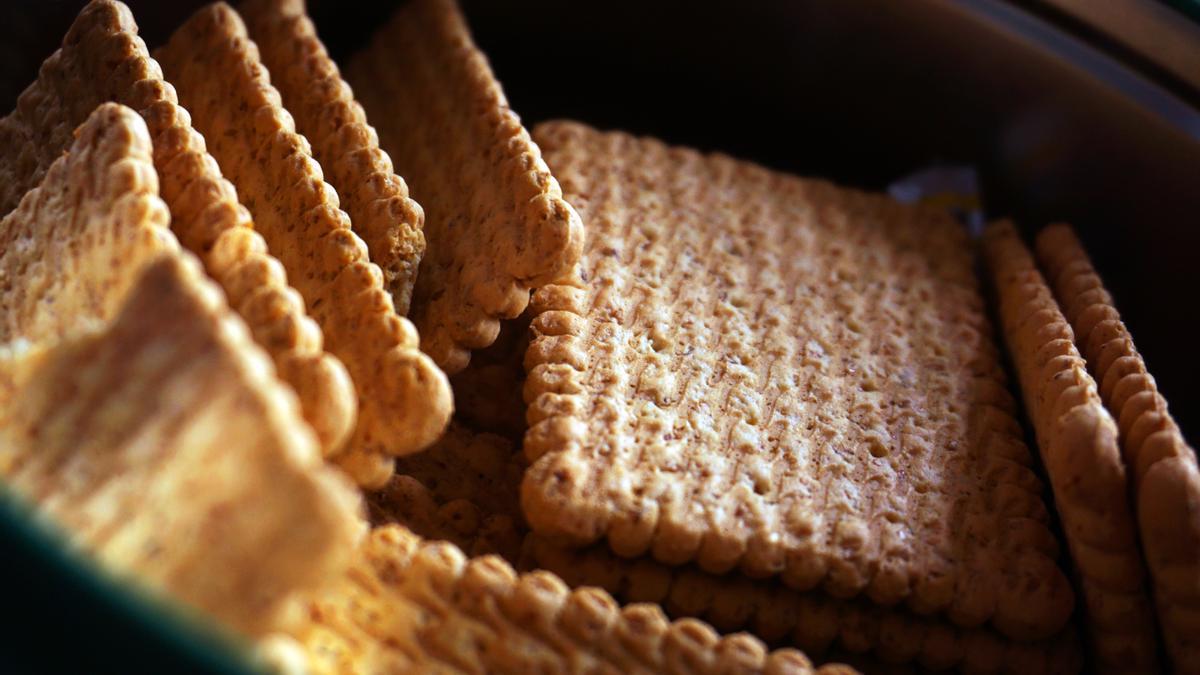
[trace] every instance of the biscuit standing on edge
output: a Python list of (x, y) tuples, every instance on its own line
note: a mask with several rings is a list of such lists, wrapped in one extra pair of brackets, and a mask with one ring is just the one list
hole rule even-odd
[(1151, 672), (1157, 669), (1154, 615), (1144, 584), (1145, 575), (1128, 498), (1126, 476), (1118, 445), (1118, 428), (1101, 403), (1097, 388), (1074, 344), (1072, 331), (1013, 224), (1004, 220), (990, 225), (983, 235), (983, 249), (997, 295), (1004, 335), (1020, 381), (1028, 416), (1032, 423), (1072, 557), (1079, 574), (1096, 664), (1106, 672)]
[(1104, 286), (1075, 234), (1068, 225), (1052, 225), (1040, 231), (1036, 243), (1037, 257), (1074, 332), (1075, 340), (1099, 386), (1099, 395), (1118, 424), (1125, 463), (1132, 476), (1142, 546), (1156, 594), (1156, 609), (1175, 672), (1200, 672), (1200, 540), (1200, 475), (1194, 450), (1188, 446), (1157, 388)]
[(327, 346), (347, 366), (359, 396), (359, 418), (347, 450), (334, 460), (364, 487), (381, 487), (392, 474), (393, 456), (417, 453), (439, 438), (452, 413), (452, 398), (447, 378), (418, 347), (418, 336), (411, 323), (396, 314), (391, 296), (384, 290), (381, 270), (369, 260), (365, 244), (352, 232), (348, 216), (340, 210), (337, 192), (324, 181), (320, 165), (312, 158), (307, 140), (297, 132), (236, 12), (222, 2), (198, 10), (156, 54), (197, 127), (209, 141), (212, 154), (235, 185), (261, 233), (308, 304), (309, 310), (324, 332)]
[(560, 188), (541, 158), (540, 151), (513, 112), (484, 55), (475, 46), (454, 0), (417, 0), (404, 5), (372, 39), (371, 45), (351, 60), (345, 74), (378, 131), (381, 144), (425, 210), (425, 235), (428, 246), (419, 270), (410, 315), (420, 331), (422, 347), (451, 375), (466, 367), (471, 350), (484, 348), (496, 340), (500, 320), (518, 316), (528, 304), (530, 290), (551, 282), (571, 269), (581, 253), (584, 233), (579, 217), (563, 199)]
[(568, 123), (542, 124), (534, 133), (567, 196), (588, 225), (587, 248), (574, 280), (541, 288), (533, 295), (533, 338), (526, 359), (530, 427), (523, 448), (532, 465), (522, 483), (522, 509), (533, 530), (578, 546), (603, 538), (624, 558), (648, 553), (672, 566), (692, 561), (716, 575), (737, 568), (755, 579), (778, 575), (797, 591), (819, 588), (837, 598), (865, 595), (880, 605), (904, 602), (918, 614), (944, 613), (957, 626), (991, 625), (1013, 640), (1041, 640), (1060, 633), (1075, 607), (1070, 585), (1056, 563), (1058, 547), (1007, 388), (977, 287), (970, 244), (962, 227), (942, 211), (900, 205), (891, 199), (768, 171), (750, 164)]
[(793, 649), (768, 650), (757, 638), (744, 634), (723, 637), (696, 619), (669, 622), (658, 607), (644, 605), (618, 606), (607, 593), (594, 588), (571, 591), (556, 576), (542, 571), (519, 576), (496, 555), (468, 559), (453, 544), (423, 541), (402, 527), (393, 525), (374, 529), (358, 551), (352, 570), (309, 598), (306, 624), (262, 644), (269, 660), (284, 664), (304, 664), (314, 673), (483, 672), (526, 673), (733, 673), (850, 675), (852, 668), (832, 664), (815, 669), (803, 654)]
[(376, 132), (367, 122), (366, 115), (326, 51), (306, 13), (304, 0), (250, 0), (237, 7), (285, 105), (294, 118), (297, 129), (312, 145), (313, 155), (325, 170), (328, 182), (340, 193), (342, 207), (351, 219), (352, 228), (366, 243), (371, 261), (382, 268), (385, 288), (391, 293), (398, 315), (407, 315), (419, 264), (425, 249), (423, 209), (409, 197), (406, 182), (394, 173), (391, 159), (380, 149)]
[(158, 172), (162, 196), (171, 210), (171, 228), (184, 246), (201, 257), (210, 275), (222, 286), (232, 307), (248, 322), (256, 341), (271, 354), (281, 375), (299, 394), (305, 418), (315, 429), (326, 455), (338, 450), (352, 431), (357, 407), (352, 385), (342, 363), (323, 351), (323, 338), (316, 324), (305, 315), (303, 299), (289, 286), (282, 266), (269, 255), (248, 214), (206, 150), (204, 139), (191, 128), (188, 113), (178, 106), (174, 88), (163, 80), (161, 70), (148, 54), (129, 9), (118, 1), (94, 0), (83, 9), (65, 36), (62, 47), (43, 64), (38, 79), (21, 94), (15, 111), (0, 121), (0, 207), (6, 214), (71, 143), (71, 132), (100, 104), (112, 100), (135, 108), (147, 123), (154, 145), (154, 164)]

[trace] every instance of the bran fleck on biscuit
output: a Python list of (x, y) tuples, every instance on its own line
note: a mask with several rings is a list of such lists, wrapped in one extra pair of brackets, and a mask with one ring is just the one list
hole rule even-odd
[(832, 664), (815, 669), (805, 656), (792, 648), (769, 652), (759, 640), (745, 634), (723, 637), (697, 620), (669, 622), (658, 607), (638, 604), (620, 608), (609, 595), (595, 588), (571, 591), (556, 576), (542, 571), (520, 575), (495, 555), (468, 559), (452, 543), (427, 542), (396, 525), (374, 529), (361, 548), (351, 571), (309, 599), (308, 623), (270, 642), (266, 650), (277, 663), (301, 663), (317, 673), (376, 672), (485, 672), (508, 673), (549, 672), (574, 673), (803, 673), (850, 674), (854, 670)]
[(819, 591), (802, 592), (789, 589), (776, 579), (754, 580), (743, 575), (713, 576), (693, 567), (671, 568), (646, 557), (631, 561), (618, 557), (601, 545), (579, 550), (567, 548), (534, 534), (527, 537), (522, 550), (521, 568), (539, 568), (560, 575), (570, 587), (599, 586), (621, 601), (661, 605), (670, 617), (698, 617), (722, 632), (748, 630), (769, 644), (792, 644), (814, 658), (837, 652), (870, 656), (890, 665), (913, 664), (934, 671), (952, 670), (968, 673), (1078, 673), (1083, 668), (1083, 655), (1074, 625), (1050, 638), (1034, 642), (1013, 641), (986, 626), (963, 628), (933, 617), (919, 616), (901, 607), (882, 607), (860, 600), (839, 600)]
[(378, 136), (318, 37), (315, 27), (306, 13), (304, 0), (252, 0), (239, 4), (239, 10), (286, 107), (295, 119), (297, 130), (311, 142), (314, 156), (326, 171), (328, 181), (337, 191), (354, 230), (366, 243), (371, 260), (383, 270), (385, 287), (392, 296), (397, 311), (402, 316), (408, 313), (419, 264), (425, 249), (423, 209), (409, 197), (407, 184), (394, 172), (391, 159), (379, 147)]
[(209, 140), (210, 150), (235, 185), (272, 252), (278, 257), (324, 332), (328, 349), (346, 363), (360, 400), (358, 423), (345, 452), (334, 459), (364, 487), (381, 487), (392, 474), (392, 457), (420, 451), (438, 439), (451, 415), (452, 401), (447, 377), (418, 348), (418, 336), (411, 323), (396, 314), (390, 295), (384, 290), (382, 272), (369, 259), (365, 244), (354, 233), (333, 188), (324, 181), (320, 165), (312, 158), (308, 141), (297, 132), (236, 12), (224, 3), (215, 3), (196, 12), (156, 54), (192, 116), (195, 127)]
[(471, 350), (485, 348), (497, 337), (500, 319), (517, 317), (527, 306), (531, 289), (550, 282), (569, 271), (581, 254), (583, 227), (541, 157), (540, 151), (510, 107), (483, 54), (476, 48), (454, 0), (418, 0), (403, 6), (346, 68), (346, 76), (378, 130), (380, 142), (426, 212), (425, 235), (428, 246), (420, 265), (410, 315), (421, 333), (422, 347), (451, 375), (467, 365)]
[[(362, 528), (358, 515), (361, 503), (355, 490), (321, 460), (313, 433), (301, 420), (294, 394), (275, 378), (270, 361), (253, 343), (244, 324), (226, 309), (222, 295), (188, 254), (164, 253), (141, 273), (112, 320), (90, 333), (76, 334), (49, 348), (1, 365), (0, 371), (14, 374), (15, 395), (0, 410), (0, 473), (6, 485), (62, 530), (71, 544), (91, 553), (112, 571), (174, 597), (240, 631), (254, 635), (280, 629), (290, 597), (342, 572)], [(114, 287), (95, 286), (96, 300), (118, 294)], [(98, 189), (113, 175), (99, 174), (88, 185)], [(47, 182), (56, 179), (57, 164), (47, 173)]]
[(1078, 238), (1068, 225), (1052, 225), (1041, 230), (1036, 241), (1037, 257), (1073, 330), (1076, 343), (1098, 385), (1100, 397), (1118, 424), (1126, 467), (1130, 470), (1143, 550), (1155, 590), (1156, 610), (1171, 660), (1179, 673), (1200, 667), (1200, 538), (1200, 475), (1194, 450), (1188, 446), (1170, 413), (1116, 308)]
[(1118, 445), (1117, 427), (1101, 403), (1096, 386), (1074, 344), (1072, 331), (1013, 224), (1004, 220), (990, 225), (984, 235), (984, 251), (998, 299), (1003, 331), (1017, 371), (1028, 415), (1033, 426), (1068, 544), (1079, 575), (1092, 645), (1100, 668), (1108, 672), (1151, 672), (1158, 666), (1154, 615), (1144, 584), (1145, 573), (1128, 498), (1126, 476)]
[(1058, 565), (1047, 512), (984, 315), (966, 232), (945, 213), (772, 172), (750, 164), (569, 123), (550, 123), (535, 129), (535, 138), (588, 228), (586, 252), (573, 280), (540, 288), (532, 299), (534, 336), (526, 357), (529, 424), (523, 448), (532, 465), (522, 483), (522, 509), (533, 530), (578, 546), (603, 537), (624, 558), (648, 554), (673, 566), (693, 560), (706, 572), (723, 573), (737, 567), (753, 578), (779, 575), (790, 587), (848, 598), (862, 594), (882, 605), (905, 602), (917, 614), (943, 613), (958, 626), (991, 625), (1014, 640), (1044, 639), (1062, 631), (1074, 607), (1073, 593)]
[(159, 65), (150, 58), (129, 9), (118, 1), (94, 0), (82, 10), (64, 38), (62, 47), (45, 62), (37, 80), (22, 93), (15, 111), (0, 121), (0, 207), (6, 214), (27, 189), (37, 184), (52, 162), (71, 144), (71, 132), (99, 104), (112, 100), (135, 108), (146, 121), (154, 146), (154, 165), (158, 172), (162, 196), (171, 210), (171, 228), (184, 246), (201, 257), (210, 275), (224, 288), (231, 305), (247, 321), (257, 342), (271, 354), (282, 377), (298, 391), (306, 420), (314, 427), (327, 455), (339, 449), (353, 428), (357, 402), (343, 364), (322, 350), (323, 338), (315, 323), (305, 315), (302, 298), (288, 286), (283, 268), (269, 255), (248, 214), (206, 150), (204, 139), (191, 128), (188, 113), (178, 106), (174, 88), (163, 80)]

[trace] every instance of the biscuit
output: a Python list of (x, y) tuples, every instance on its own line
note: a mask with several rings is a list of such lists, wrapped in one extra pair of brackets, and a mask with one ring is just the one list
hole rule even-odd
[(331, 455), (345, 442), (354, 424), (357, 404), (349, 377), (340, 361), (323, 351), (323, 339), (317, 325), (305, 315), (302, 298), (288, 286), (283, 268), (270, 256), (233, 189), (207, 153), (204, 139), (191, 128), (188, 113), (178, 106), (174, 88), (163, 80), (159, 65), (150, 58), (130, 11), (121, 2), (94, 0), (83, 9), (65, 36), (62, 47), (44, 63), (38, 79), (20, 96), (16, 110), (0, 121), (0, 208), (6, 213), (16, 205), (13, 200), (37, 183), (53, 161), (71, 144), (71, 132), (97, 105), (110, 100), (130, 106), (142, 114), (154, 143), (154, 163), (159, 175), (161, 193), (171, 212), (171, 228), (184, 246), (201, 257), (209, 274), (222, 286), (231, 304), (249, 325), (256, 341), (271, 354), (282, 377), (298, 391), (305, 418), (317, 431), (324, 452)]
[(1079, 574), (1093, 650), (1100, 669), (1112, 672), (1152, 672), (1157, 666), (1154, 614), (1144, 585), (1145, 574), (1127, 493), (1126, 472), (1119, 453), (1117, 426), (1102, 405), (1096, 387), (1074, 345), (1072, 331), (1013, 224), (1005, 221), (992, 224), (984, 232), (983, 248), (997, 297), (1003, 332), (1018, 375), (1028, 416), (1032, 423), (1071, 554)]
[(1041, 230), (1036, 241), (1037, 257), (1074, 332), (1075, 341), (1098, 385), (1100, 397), (1117, 423), (1125, 462), (1133, 485), (1142, 546), (1154, 586), (1156, 610), (1172, 662), (1179, 673), (1200, 667), (1200, 565), (1200, 480), (1195, 451), (1188, 446), (1149, 373), (1109, 295), (1078, 238), (1068, 225), (1052, 225)]
[(425, 211), (426, 254), (422, 259), (409, 315), (420, 331), (422, 346), (450, 375), (464, 368), (472, 351), (486, 347), (497, 337), (500, 319), (517, 317), (527, 306), (531, 289), (551, 282), (570, 270), (582, 251), (583, 227), (542, 159), (539, 150), (511, 108), (484, 55), (475, 46), (454, 0), (417, 0), (402, 7), (372, 39), (368, 47), (351, 59), (345, 74), (378, 131), (381, 144)]
[[(253, 635), (279, 629), (289, 597), (343, 571), (362, 528), (357, 514), (362, 505), (353, 487), (322, 462), (313, 432), (301, 420), (295, 395), (276, 379), (268, 357), (254, 345), (244, 324), (226, 309), (222, 295), (189, 254), (165, 253), (147, 265), (110, 321), (0, 369), (15, 374), (16, 395), (0, 411), (0, 472), (6, 486), (62, 530), (72, 547), (85, 550), (115, 574), (167, 594), (237, 630)], [(43, 191), (60, 175), (59, 162), (49, 169)], [(113, 287), (95, 286), (96, 299), (116, 293)], [(117, 106), (103, 106), (90, 119), (90, 124)], [(97, 176), (90, 187), (102, 188), (106, 178)], [(150, 168), (147, 139), (146, 156), (137, 162)], [(141, 124), (134, 111), (121, 113)]]
[(500, 332), (495, 342), (487, 348), (474, 352), (468, 366), (450, 378), (454, 393), (456, 416), (476, 429), (496, 434), (519, 443), (527, 429), (525, 404), (522, 395), (525, 380), (524, 357), (530, 341), (530, 315), (526, 313), (516, 319), (501, 322)]
[(438, 439), (451, 414), (452, 400), (447, 378), (418, 348), (418, 335), (410, 322), (396, 314), (391, 297), (384, 289), (382, 272), (369, 260), (366, 246), (354, 233), (333, 188), (324, 181), (321, 167), (312, 157), (307, 139), (298, 134), (236, 12), (224, 3), (215, 3), (196, 12), (156, 54), (168, 78), (175, 84), (182, 104), (192, 113), (194, 126), (209, 140), (210, 151), (237, 189), (271, 251), (278, 257), (324, 333), (327, 348), (346, 364), (358, 395), (359, 417), (346, 451), (334, 460), (364, 487), (381, 487), (392, 473), (392, 457), (420, 451)]
[(803, 654), (791, 648), (769, 652), (759, 640), (744, 634), (723, 637), (698, 620), (668, 621), (659, 608), (643, 604), (620, 608), (608, 594), (593, 588), (571, 591), (555, 576), (544, 571), (520, 575), (495, 555), (469, 559), (450, 543), (425, 541), (396, 525), (373, 529), (348, 573), (308, 599), (307, 623), (270, 642), (267, 651), (276, 663), (303, 663), (314, 673), (452, 672), (673, 673), (855, 673), (845, 666), (827, 665), (815, 670)]
[(818, 588), (839, 599), (864, 595), (882, 606), (904, 602), (917, 614), (943, 613), (958, 626), (991, 624), (1004, 635), (1021, 640), (1045, 639), (1062, 631), (1075, 605), (1070, 585), (1056, 563), (1049, 518), (990, 334), (966, 233), (947, 214), (816, 181), (798, 179), (737, 161), (562, 122), (542, 125), (534, 133), (567, 196), (588, 226), (586, 250), (573, 280), (540, 288), (533, 297), (533, 338), (526, 357), (529, 422), (523, 449), (532, 464), (522, 483), (522, 509), (533, 530), (578, 546), (603, 538), (623, 558), (649, 554), (673, 566), (692, 561), (715, 575), (738, 567), (751, 578), (776, 576), (798, 591)]
[(714, 576), (692, 567), (673, 568), (646, 558), (624, 560), (600, 546), (580, 550), (561, 547), (535, 534), (526, 538), (522, 553), (522, 567), (539, 568), (560, 575), (570, 587), (600, 586), (620, 601), (659, 604), (672, 617), (693, 617), (704, 620), (723, 633), (746, 629), (770, 644), (792, 644), (814, 657), (840, 652), (869, 656), (890, 665), (910, 664), (931, 670), (955, 670), (967, 673), (1073, 673), (1082, 670), (1082, 651), (1073, 625), (1047, 640), (1032, 642), (1014, 641), (986, 627), (963, 628), (935, 618), (918, 616), (900, 607), (883, 608), (860, 600), (839, 600), (821, 592), (796, 592), (776, 580), (753, 580), (742, 575)]
[(319, 39), (312, 21), (306, 14), (304, 0), (251, 0), (241, 3), (238, 9), (284, 103), (294, 118), (297, 129), (311, 144), (314, 157), (326, 171), (326, 179), (340, 194), (342, 208), (350, 218), (353, 229), (366, 243), (371, 261), (382, 269), (385, 287), (392, 296), (398, 314), (407, 315), (420, 261), (425, 249), (423, 209), (410, 198), (405, 180), (395, 174), (390, 157), (380, 149), (377, 134), (367, 122), (364, 112)]

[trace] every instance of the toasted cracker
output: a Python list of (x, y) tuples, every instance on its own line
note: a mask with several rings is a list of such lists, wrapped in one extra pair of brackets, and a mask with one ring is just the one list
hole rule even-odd
[(239, 10), (286, 107), (292, 114), (298, 131), (312, 144), (313, 155), (326, 171), (326, 179), (341, 195), (341, 204), (351, 220), (353, 230), (366, 242), (371, 259), (384, 273), (384, 286), (391, 294), (398, 314), (407, 315), (420, 261), (425, 249), (423, 209), (409, 197), (407, 184), (394, 172), (391, 158), (379, 148), (377, 133), (367, 122), (366, 115), (318, 37), (315, 26), (306, 13), (304, 0), (252, 0), (239, 4)]
[(1125, 463), (1132, 476), (1142, 545), (1155, 590), (1156, 609), (1171, 659), (1178, 673), (1200, 667), (1200, 547), (1200, 480), (1195, 451), (1187, 445), (1167, 406), (1101, 280), (1082, 245), (1069, 226), (1060, 224), (1043, 228), (1036, 240), (1037, 257), (1073, 330), (1076, 343), (1097, 383), (1102, 401), (1118, 423)]
[(753, 580), (742, 575), (714, 576), (693, 567), (671, 568), (646, 557), (635, 560), (619, 558), (602, 546), (571, 550), (535, 534), (526, 538), (522, 564), (559, 574), (570, 587), (599, 586), (622, 602), (657, 603), (672, 617), (695, 617), (710, 623), (721, 632), (748, 630), (770, 644), (792, 644), (815, 658), (836, 651), (870, 655), (889, 664), (915, 664), (934, 671), (1029, 673), (1074, 673), (1082, 669), (1082, 652), (1074, 626), (1048, 639), (1035, 642), (1014, 641), (985, 626), (968, 628), (956, 626), (938, 618), (916, 615), (902, 606), (885, 608), (860, 600), (838, 600), (818, 591), (798, 592), (775, 580)]
[(43, 64), (39, 78), (22, 93), (15, 111), (0, 121), (0, 209), (9, 212), (13, 193), (20, 194), (37, 183), (49, 166), (71, 143), (71, 132), (97, 105), (110, 100), (134, 107), (146, 121), (154, 146), (154, 165), (158, 172), (162, 196), (171, 210), (171, 228), (184, 246), (201, 257), (210, 275), (222, 285), (232, 305), (249, 325), (257, 342), (267, 349), (284, 379), (298, 391), (306, 420), (315, 428), (327, 455), (339, 450), (353, 428), (357, 404), (349, 377), (339, 360), (323, 351), (323, 338), (316, 324), (306, 316), (302, 299), (288, 284), (282, 266), (269, 255), (248, 214), (206, 150), (204, 139), (191, 128), (189, 114), (178, 106), (174, 88), (163, 80), (159, 65), (150, 58), (130, 11), (121, 2), (94, 0), (83, 9), (64, 38), (63, 46)]
[(1128, 497), (1125, 467), (1120, 457), (1117, 426), (1102, 405), (1095, 384), (1073, 342), (1072, 331), (1012, 222), (994, 222), (984, 234), (984, 249), (998, 299), (1004, 335), (1017, 370), (1028, 415), (1031, 419), (1083, 592), (1093, 645), (1100, 668), (1114, 672), (1147, 672), (1157, 669), (1154, 616), (1145, 587), (1145, 575)]
[(95, 110), (79, 128), (69, 152), (51, 165), (38, 186), (27, 192), (16, 209), (0, 220), (0, 343), (21, 339), (33, 344), (51, 343), (77, 332), (102, 325), (116, 314), (128, 291), (149, 262), (179, 246), (169, 230), (169, 210), (158, 196), (158, 181), (151, 159), (151, 141), (144, 121), (128, 107), (106, 103)]
[[(352, 570), (309, 601), (308, 624), (292, 632), (292, 641), (275, 643), (276, 654), (298, 646), (308, 667), (315, 673), (435, 672), (688, 673), (810, 673), (814, 670), (807, 657), (792, 648), (769, 652), (760, 641), (746, 634), (723, 637), (696, 619), (670, 623), (657, 606), (635, 605), (620, 608), (609, 595), (597, 589), (569, 590), (556, 576), (542, 571), (518, 576), (511, 567), (493, 555), (469, 560), (451, 543), (429, 543), (395, 525), (375, 529), (360, 550)], [(824, 666), (816, 671), (831, 674), (855, 672), (842, 666)]]
[(307, 140), (298, 134), (236, 12), (222, 2), (198, 10), (156, 54), (192, 116), (195, 127), (209, 140), (210, 151), (236, 186), (270, 249), (278, 256), (324, 333), (328, 349), (346, 364), (359, 397), (359, 418), (347, 450), (336, 461), (363, 486), (380, 487), (392, 473), (392, 457), (420, 451), (439, 438), (453, 408), (447, 377), (418, 348), (418, 335), (410, 323), (395, 313), (393, 302), (382, 286), (382, 273), (369, 259), (365, 244), (351, 230), (349, 218), (339, 207), (337, 192), (324, 181), (320, 165), (312, 158)]
[(468, 363), (471, 350), (484, 348), (497, 338), (499, 319), (517, 317), (528, 304), (530, 289), (549, 283), (571, 269), (582, 251), (583, 231), (579, 218), (564, 199), (539, 150), (509, 105), (483, 54), (475, 46), (454, 0), (417, 0), (402, 7), (350, 63), (345, 74), (379, 132), (380, 142), (426, 212), (425, 235), (429, 245), (420, 267), (410, 314), (420, 331), (423, 348), (451, 375)]
[(568, 123), (539, 126), (534, 134), (588, 228), (588, 246), (574, 282), (540, 288), (533, 297), (533, 340), (526, 357), (530, 429), (523, 447), (532, 464), (522, 485), (522, 508), (533, 530), (580, 545), (603, 537), (625, 558), (648, 552), (665, 564), (695, 561), (706, 571), (721, 574), (737, 566), (753, 578), (780, 575), (791, 587), (846, 598), (863, 593), (879, 604), (906, 602), (917, 613), (943, 612), (958, 625), (991, 624), (1013, 639), (1043, 639), (1062, 631), (1074, 605), (1069, 584), (1046, 548), (1048, 515), (990, 337), (965, 231), (942, 211), (901, 205), (882, 197), (770, 172), (749, 164)]
[(301, 422), (294, 394), (275, 379), (270, 361), (253, 344), (244, 325), (226, 309), (220, 290), (205, 279), (198, 262), (166, 253), (146, 268), (117, 314), (101, 332), (69, 339), (18, 366), (17, 394), (0, 414), (0, 469), (6, 484), (64, 530), (72, 544), (92, 553), (111, 570), (169, 594), (241, 631), (256, 634), (280, 628), (288, 596), (342, 570), (362, 528), (356, 514), (361, 505), (354, 489), (321, 462), (313, 433)]

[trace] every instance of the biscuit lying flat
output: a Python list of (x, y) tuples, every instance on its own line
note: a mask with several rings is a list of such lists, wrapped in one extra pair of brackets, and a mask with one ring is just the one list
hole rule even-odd
[(1074, 331), (1075, 341), (1097, 383), (1100, 396), (1118, 424), (1126, 464), (1134, 489), (1142, 546), (1154, 585), (1159, 622), (1176, 672), (1200, 672), (1200, 544), (1200, 477), (1195, 452), (1184, 440), (1115, 307), (1077, 237), (1067, 225), (1046, 227), (1037, 237), (1037, 256)]
[(987, 623), (1016, 640), (1044, 639), (1062, 630), (1074, 608), (1073, 593), (1055, 561), (1057, 546), (1005, 384), (976, 285), (967, 234), (945, 213), (900, 205), (886, 198), (765, 171), (752, 165), (567, 123), (539, 126), (534, 135), (588, 229), (586, 251), (574, 281), (540, 288), (533, 297), (533, 339), (526, 357), (529, 423), (524, 449), (532, 464), (522, 486), (522, 509), (533, 530), (580, 545), (604, 537), (618, 554), (631, 558), (647, 552), (668, 565), (695, 561), (706, 571), (719, 574), (736, 567), (752, 577), (778, 576), (798, 591), (818, 587), (840, 599), (864, 593), (879, 604), (905, 603), (920, 614), (943, 612), (958, 625)]
[[(146, 268), (109, 326), (0, 365), (15, 388), (9, 404), (0, 407), (0, 475), (5, 485), (65, 531), (71, 544), (91, 553), (112, 571), (170, 595), (240, 631), (255, 634), (279, 627), (280, 611), (291, 594), (341, 571), (362, 527), (356, 513), (361, 506), (353, 488), (322, 463), (313, 433), (300, 419), (294, 394), (274, 377), (269, 360), (252, 343), (244, 325), (225, 308), (219, 289), (206, 280), (197, 262), (166, 253)], [(112, 291), (97, 286), (97, 297)]]
[(410, 322), (395, 314), (392, 298), (383, 288), (381, 271), (369, 260), (365, 244), (354, 234), (333, 188), (324, 182), (321, 167), (311, 156), (307, 140), (297, 132), (237, 14), (229, 6), (219, 2), (196, 12), (156, 55), (192, 116), (194, 125), (209, 140), (210, 150), (235, 185), (272, 252), (278, 257), (324, 333), (328, 348), (345, 363), (359, 395), (359, 420), (347, 450), (336, 459), (361, 485), (379, 487), (392, 475), (392, 457), (420, 451), (436, 440), (450, 417), (452, 402), (447, 377), (418, 349), (418, 337)]
[(1125, 468), (1118, 449), (1117, 427), (1102, 405), (1095, 384), (1073, 342), (1073, 334), (1028, 251), (1011, 223), (1002, 222), (991, 225), (984, 234), (984, 250), (997, 293), (1005, 337), (1018, 374), (1028, 415), (1033, 425), (1068, 543), (1079, 574), (1098, 666), (1108, 672), (1150, 672), (1156, 670), (1154, 616), (1144, 584), (1145, 574), (1127, 494)]
[(483, 54), (476, 48), (453, 0), (419, 0), (407, 4), (375, 35), (370, 46), (353, 58), (345, 74), (379, 132), (380, 142), (426, 212), (425, 235), (428, 246), (419, 271), (410, 315), (421, 333), (422, 347), (451, 375), (464, 368), (472, 350), (487, 347), (497, 336), (500, 318), (517, 317), (526, 307), (531, 289), (550, 282), (569, 271), (580, 255), (583, 237), (580, 220), (563, 198), (537, 147), (511, 109)]
[(385, 288), (391, 293), (398, 313), (407, 315), (418, 268), (425, 246), (423, 231), (424, 214), (420, 206), (408, 196), (408, 186), (394, 173), (391, 159), (379, 147), (377, 135), (317, 35), (315, 27), (306, 14), (304, 0), (255, 0), (239, 4), (239, 10), (288, 111), (293, 115), (297, 129), (312, 145), (313, 155), (326, 171), (326, 178), (341, 197), (342, 207), (351, 219), (352, 228), (366, 242), (371, 260), (383, 270)]
[(1084, 658), (1077, 634), (1073, 626), (1046, 640), (1027, 642), (1009, 639), (986, 626), (963, 628), (932, 617), (919, 616), (900, 607), (880, 607), (864, 600), (838, 600), (818, 591), (801, 592), (787, 588), (776, 579), (754, 580), (741, 575), (713, 576), (692, 567), (668, 567), (645, 557), (634, 560), (620, 558), (601, 546), (580, 550), (564, 548), (533, 534), (523, 545), (523, 565), (559, 574), (570, 587), (599, 586), (621, 601), (659, 604), (671, 617), (694, 617), (710, 623), (720, 632), (747, 630), (770, 644), (792, 644), (815, 659), (836, 650), (857, 655), (869, 654), (891, 665), (914, 663), (933, 671), (951, 670), (966, 673), (1009, 673), (1020, 675), (1081, 672)]
[[(427, 543), (397, 525), (375, 529), (364, 543), (350, 572), (310, 600), (307, 624), (292, 632), (292, 638), (272, 642), (273, 652), (280, 662), (304, 662), (315, 673), (395, 673), (412, 671), (446, 673), (756, 673), (773, 674), (815, 672), (809, 660), (796, 650), (767, 651), (759, 640), (744, 634), (722, 638), (700, 621), (688, 620), (670, 623), (656, 606), (636, 605), (620, 609), (608, 595), (596, 589), (569, 590), (552, 574), (540, 572), (519, 576), (497, 556), (468, 559), (450, 543)], [(831, 674), (854, 672), (843, 666), (825, 666), (815, 671)]]
[(154, 165), (158, 172), (162, 194), (171, 212), (171, 228), (184, 246), (201, 257), (210, 275), (222, 286), (231, 304), (248, 323), (257, 342), (271, 354), (282, 377), (298, 391), (306, 420), (316, 429), (326, 454), (341, 448), (353, 427), (357, 407), (353, 389), (342, 363), (322, 350), (323, 337), (315, 323), (305, 315), (303, 300), (288, 285), (282, 266), (268, 254), (262, 238), (255, 233), (248, 214), (206, 150), (204, 139), (191, 128), (189, 114), (177, 105), (174, 88), (163, 80), (159, 66), (150, 58), (127, 6), (108, 0), (92, 0), (77, 17), (59, 49), (43, 65), (38, 79), (21, 95), (16, 110), (0, 121), (0, 210), (7, 214), (24, 192), (38, 183), (49, 166), (71, 144), (71, 133), (97, 105), (111, 100), (131, 106), (144, 117), (154, 144)]

